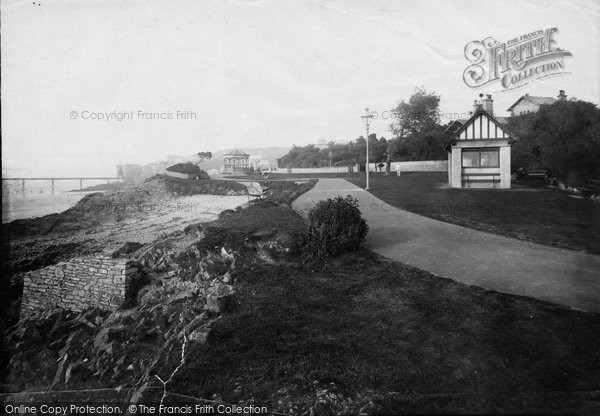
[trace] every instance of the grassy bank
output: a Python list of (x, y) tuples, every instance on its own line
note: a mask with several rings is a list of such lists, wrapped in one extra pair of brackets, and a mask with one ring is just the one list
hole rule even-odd
[[(172, 390), (198, 397), (216, 397), (232, 403), (247, 402), (266, 403), (274, 410), (297, 413), (311, 409), (318, 414), (343, 411), (357, 413), (361, 410), (378, 413), (428, 412), (461, 413), (527, 412), (564, 413), (583, 411), (594, 404), (586, 402), (600, 386), (600, 317), (596, 314), (579, 312), (528, 298), (502, 294), (464, 285), (361, 251), (322, 263), (287, 262), (254, 264), (237, 277), (238, 308), (215, 324), (209, 345), (195, 347), (189, 354), (194, 357), (173, 382)], [(291, 235), (303, 229), (304, 223), (289, 207), (271, 204), (267, 201), (221, 219), (213, 225), (241, 232), (277, 232)]]
[[(432, 218), (480, 230), (552, 246), (600, 254), (600, 204), (594, 204), (591, 200), (574, 198), (567, 192), (556, 189), (547, 188), (544, 183), (526, 182), (513, 182), (511, 190), (448, 189), (447, 184), (447, 175), (444, 171), (431, 173), (405, 173), (399, 177), (394, 174), (386, 177), (381, 173), (371, 173), (370, 192), (391, 205)], [(344, 178), (360, 187), (365, 187), (365, 172), (354, 173), (284, 174), (270, 172), (268, 180), (305, 180), (309, 178)]]
[[(371, 176), (370, 191), (373, 195), (394, 206), (432, 218), (485, 231), (548, 245), (600, 254), (600, 205), (588, 199), (579, 199), (571, 197), (569, 193), (561, 190), (548, 188), (542, 184), (522, 183), (513, 183), (512, 189), (504, 190), (447, 189), (447, 173), (406, 173), (401, 176), (385, 176), (377, 174)], [(363, 175), (346, 178), (351, 182), (363, 188), (366, 180)]]

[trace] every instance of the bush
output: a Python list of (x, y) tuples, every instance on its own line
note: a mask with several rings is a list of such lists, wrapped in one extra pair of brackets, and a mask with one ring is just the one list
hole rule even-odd
[(344, 253), (350, 252), (358, 249), (365, 238), (368, 231), (368, 227), (358, 207), (358, 200), (350, 195), (344, 197), (339, 196), (333, 199), (318, 202), (314, 208), (309, 211), (308, 218), (309, 224), (303, 240), (305, 254), (316, 258), (334, 257)]

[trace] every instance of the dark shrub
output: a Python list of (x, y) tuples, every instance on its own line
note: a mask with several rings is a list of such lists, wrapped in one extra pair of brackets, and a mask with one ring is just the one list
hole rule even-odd
[(228, 209), (224, 209), (226, 210), (221, 211), (218, 216), (219, 219), (224, 219), (233, 217), (236, 213), (234, 210)]
[(193, 174), (197, 175), (202, 179), (208, 179), (209, 177), (207, 173), (194, 164), (189, 162), (184, 163), (180, 163), (167, 167), (167, 171), (175, 172), (185, 174)]
[(333, 257), (356, 250), (364, 240), (368, 231), (368, 227), (358, 207), (358, 200), (350, 195), (344, 197), (339, 197), (318, 202), (308, 215), (309, 226), (304, 236), (304, 253), (313, 257)]

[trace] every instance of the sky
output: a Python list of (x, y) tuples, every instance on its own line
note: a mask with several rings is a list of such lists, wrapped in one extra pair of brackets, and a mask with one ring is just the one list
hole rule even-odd
[[(381, 113), (408, 99), (418, 85), (441, 95), (442, 121), (472, 109), (472, 102), (481, 93), (493, 95), (495, 112), (499, 116), (524, 93), (555, 97), (562, 88), (571, 97), (600, 103), (600, 1), (503, 0), (357, 1), (312, 0), (204, 1), (10, 0), (1, 2), (1, 51), (2, 159), (4, 176), (114, 176), (116, 164), (164, 160), (167, 155), (184, 155), (235, 147), (245, 148), (302, 145), (323, 140), (346, 141), (365, 134), (361, 117), (366, 107)], [(553, 27), (560, 29), (554, 37), (559, 47), (573, 53), (565, 60), (566, 74), (538, 79), (522, 87), (507, 91), (498, 83), (470, 89), (463, 80), (463, 72), (469, 64), (463, 53), (467, 43), (490, 36), (502, 42), (524, 34)], [(389, 119), (375, 118), (370, 132), (390, 138)]]

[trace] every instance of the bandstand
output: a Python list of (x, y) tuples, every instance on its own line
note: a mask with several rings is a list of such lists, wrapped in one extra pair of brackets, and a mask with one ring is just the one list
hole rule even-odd
[(250, 155), (244, 152), (237, 149), (234, 149), (224, 155), (224, 164), (223, 173), (248, 172), (250, 169), (249, 159)]

